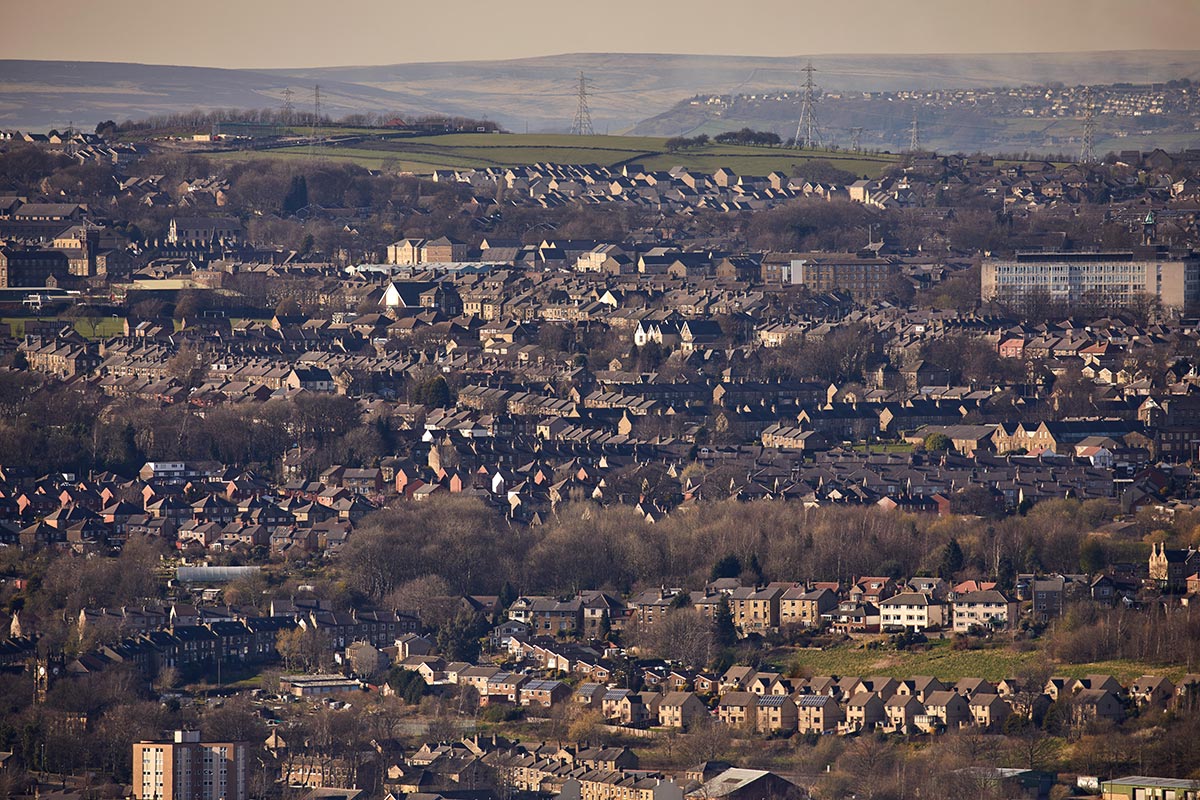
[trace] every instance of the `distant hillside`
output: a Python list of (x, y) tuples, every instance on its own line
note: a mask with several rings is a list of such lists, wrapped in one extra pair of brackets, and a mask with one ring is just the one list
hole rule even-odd
[[(0, 127), (40, 129), (69, 123), (88, 127), (101, 120), (133, 118), (198, 109), (280, 107), (285, 88), (293, 88), (296, 109), (312, 108), (311, 86), (320, 83), (323, 110), (334, 115), (365, 111), (489, 117), (513, 131), (567, 131), (575, 112), (577, 74), (582, 69), (589, 79), (591, 115), (597, 132), (620, 133), (696, 94), (782, 89), (795, 86), (806, 57), (784, 58), (638, 54), (575, 54), (516, 60), (277, 70), (242, 70), (115, 63), (0, 61)], [(951, 56), (834, 55), (814, 57), (818, 81), (825, 90), (884, 90), (1006, 85), (1036, 82), (1146, 82), (1200, 76), (1200, 53), (1189, 51), (1134, 51), (1117, 53), (1032, 54)]]
[[(320, 149), (319, 159), (350, 162), (374, 169), (396, 169), (425, 175), (439, 169), (508, 167), (543, 162), (598, 165), (612, 168), (632, 163), (649, 170), (667, 170), (677, 165), (709, 173), (725, 166), (740, 175), (765, 176), (776, 170), (790, 175), (795, 167), (816, 158), (854, 174), (876, 177), (898, 159), (892, 156), (872, 156), (820, 150), (797, 150), (779, 147), (758, 147), (714, 143), (677, 152), (666, 151), (664, 138), (609, 136), (580, 136), (561, 134), (457, 134), (380, 140), (372, 139)], [(214, 158), (225, 160), (265, 159), (310, 159), (313, 153), (307, 144), (263, 150), (233, 150), (213, 154)]]
[[(1200, 147), (1200, 83), (1186, 79), (1154, 84), (1074, 85), (957, 88), (951, 90), (831, 91), (818, 94), (816, 102), (817, 137), (821, 144), (893, 152), (910, 148), (915, 120), (919, 146), (941, 152), (1025, 153), (1074, 158), (1081, 152), (1089, 112), (1092, 116), (1094, 152), (1100, 156), (1110, 151), (1164, 149), (1176, 151)], [(713, 134), (746, 128), (773, 132), (785, 140), (793, 136), (802, 113), (802, 92), (792, 89), (785, 92), (756, 91), (731, 95), (703, 95), (680, 102), (667, 111), (640, 123), (632, 130), (635, 135)]]

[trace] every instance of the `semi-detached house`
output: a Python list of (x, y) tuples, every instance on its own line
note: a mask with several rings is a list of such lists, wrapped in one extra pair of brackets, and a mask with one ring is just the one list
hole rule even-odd
[(1007, 628), (1017, 620), (1017, 604), (1009, 599), (1002, 593), (996, 590), (988, 590), (965, 593), (956, 598), (953, 604), (953, 630), (957, 633), (966, 633), (973, 627)]
[(934, 600), (927, 594), (920, 592), (904, 592), (879, 602), (881, 627), (885, 630), (900, 628), (914, 632), (921, 632), (931, 628), (941, 627), (945, 622), (945, 605)]

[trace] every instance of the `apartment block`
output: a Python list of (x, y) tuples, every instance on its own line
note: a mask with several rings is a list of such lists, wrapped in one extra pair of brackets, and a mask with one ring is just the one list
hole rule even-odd
[(248, 796), (246, 763), (248, 747), (246, 743), (230, 742), (202, 742), (200, 731), (175, 731), (171, 741), (144, 741), (133, 744), (133, 763), (134, 797), (140, 800), (246, 800)]
[(1154, 297), (1166, 308), (1182, 310), (1195, 308), (1200, 300), (1200, 254), (1157, 246), (1144, 246), (1125, 251), (1020, 253), (1010, 258), (988, 258), (983, 261), (981, 272), (981, 297), (984, 302), (997, 301), (1019, 306), (1041, 301), (1073, 306), (1089, 302), (1111, 307), (1128, 306), (1144, 296)]

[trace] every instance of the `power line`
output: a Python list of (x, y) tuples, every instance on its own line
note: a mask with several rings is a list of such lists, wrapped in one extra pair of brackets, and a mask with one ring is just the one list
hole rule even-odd
[(577, 109), (570, 133), (576, 135), (595, 135), (588, 106), (586, 77), (580, 70), (577, 94)]
[(294, 107), (293, 100), (294, 92), (290, 87), (286, 87), (282, 93), (282, 98), (281, 115), (285, 124), (290, 123), (294, 115)]
[(814, 148), (820, 145), (820, 132), (816, 122), (815, 105), (817, 101), (816, 86), (812, 76), (816, 70), (810, 62), (801, 70), (807, 75), (803, 86), (804, 92), (802, 98), (801, 111), (792, 146), (799, 148)]
[(1085, 88), (1085, 96), (1084, 101), (1085, 109), (1083, 137), (1080, 156), (1080, 162), (1084, 164), (1094, 163), (1094, 135), (1095, 131), (1094, 104), (1091, 86)]
[(313, 93), (314, 101), (314, 113), (310, 133), (309, 152), (308, 154), (310, 158), (314, 156), (314, 148), (317, 143), (317, 128), (320, 123), (321, 117), (321, 100), (319, 84), (315, 84)]

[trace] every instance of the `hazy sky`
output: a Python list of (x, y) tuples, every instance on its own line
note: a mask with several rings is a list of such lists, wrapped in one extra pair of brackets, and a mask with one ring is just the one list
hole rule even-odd
[(1196, 49), (1200, 23), (1200, 0), (690, 0), (325, 0), (113, 0), (65, 3), (0, 0), (0, 58), (109, 61), (252, 68), (381, 64), (513, 58), (575, 52), (636, 52), (782, 56), (845, 53), (954, 53), (1156, 49)]

